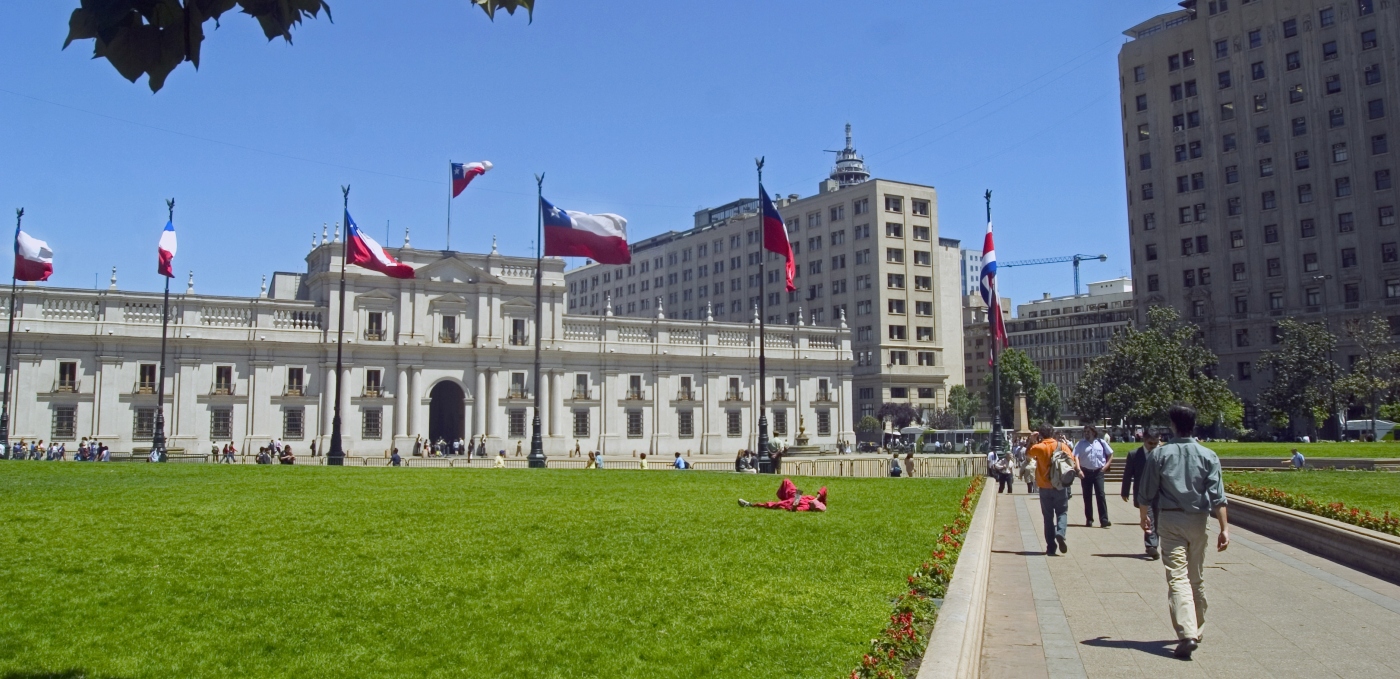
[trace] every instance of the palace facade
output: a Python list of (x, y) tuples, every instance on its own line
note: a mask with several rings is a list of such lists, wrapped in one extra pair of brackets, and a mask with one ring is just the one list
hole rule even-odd
[[(404, 248), (390, 251), (417, 269), (416, 280), (398, 280), (352, 266), (347, 270), (341, 407), (344, 447), (349, 455), (381, 456), (394, 446), (407, 456), (416, 437), (452, 439), (486, 435), (489, 450), (529, 448), (535, 391), (540, 391), (545, 452), (557, 456), (577, 447), (615, 454), (726, 453), (756, 446), (758, 324), (707, 320), (568, 315), (563, 260), (546, 259), (542, 279), (543, 328), (535, 328), (535, 259)], [(306, 273), (276, 273), (257, 299), (198, 295), (191, 289), (171, 296), (165, 390), (166, 432), (170, 449), (202, 453), (231, 440), (245, 452), (278, 437), (300, 454), (328, 448), (334, 399), (338, 296), (342, 243), (323, 239), (306, 257)], [(161, 294), (118, 290), (115, 273), (109, 290), (87, 290), (26, 286), (17, 291), (10, 437), (74, 442), (84, 437), (100, 439), (117, 451), (148, 451), (155, 420), (162, 305)], [(849, 330), (841, 327), (777, 327), (767, 334), (768, 392), (774, 436), (792, 439), (803, 424), (813, 444), (832, 448), (839, 438), (854, 439), (850, 426), (852, 353)], [(542, 332), (540, 382), (533, 377), (535, 333)], [(0, 314), (8, 313), (9, 299), (0, 299)]]

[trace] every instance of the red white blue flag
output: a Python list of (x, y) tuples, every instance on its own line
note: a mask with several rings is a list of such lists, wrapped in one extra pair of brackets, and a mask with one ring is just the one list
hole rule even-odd
[(43, 281), (48, 279), (52, 273), (53, 252), (46, 242), (34, 238), (17, 227), (15, 239), (15, 255), (14, 278), (21, 281)]
[(177, 250), (177, 242), (175, 230), (172, 221), (168, 221), (163, 230), (158, 245), (158, 273), (164, 276), (173, 278), (173, 260)]
[(540, 206), (543, 222), (545, 256), (563, 256), (586, 257), (604, 264), (626, 264), (631, 262), (631, 254), (626, 235), (627, 220), (619, 215), (607, 213), (595, 215), (581, 212), (561, 210), (541, 197)]
[(488, 161), (469, 163), (451, 163), (452, 197), (457, 197), (469, 184), (475, 178), (484, 174), (492, 168), (493, 164)]
[(1000, 300), (996, 278), (997, 266), (993, 238), (992, 224), (989, 220), (985, 239), (980, 276), (980, 293), (988, 307), (989, 321), (992, 330), (991, 347), (989, 354), (989, 365), (994, 361), (1001, 348), (1007, 346), (1008, 342), (1000, 305)]
[(763, 249), (785, 256), (786, 262), (786, 290), (791, 293), (797, 289), (794, 282), (795, 276), (795, 260), (790, 241), (782, 218), (760, 183), (760, 190), (762, 205), (762, 221)]
[(345, 216), (347, 241), (346, 246), (347, 263), (359, 266), (382, 273), (390, 277), (401, 279), (415, 279), (414, 269), (410, 266), (399, 262), (385, 252), (377, 242), (359, 228), (346, 210)]

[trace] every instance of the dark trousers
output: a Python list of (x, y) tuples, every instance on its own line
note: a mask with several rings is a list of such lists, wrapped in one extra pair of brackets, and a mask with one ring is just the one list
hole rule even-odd
[(998, 485), (998, 494), (1004, 492), (1008, 494), (1012, 493), (1012, 474), (1009, 472), (1002, 472), (997, 475)]
[(1094, 518), (1093, 510), (1096, 499), (1100, 525), (1109, 525), (1106, 497), (1104, 488), (1103, 469), (1094, 470), (1082, 469), (1083, 475), (1081, 479), (1081, 487), (1084, 502), (1086, 522), (1092, 523)]
[(1068, 504), (1069, 495), (1067, 490), (1039, 488), (1039, 497), (1047, 549), (1052, 549), (1056, 547), (1056, 537), (1066, 537)]
[(1145, 550), (1150, 552), (1158, 549), (1160, 541), (1159, 534), (1159, 510), (1155, 503), (1149, 510), (1148, 514), (1150, 521), (1151, 530), (1144, 533), (1144, 544)]

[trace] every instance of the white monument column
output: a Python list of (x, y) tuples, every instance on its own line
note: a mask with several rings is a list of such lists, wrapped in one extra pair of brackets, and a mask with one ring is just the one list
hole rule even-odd
[(477, 368), (475, 383), (475, 389), (472, 395), (473, 399), (473, 425), (472, 434), (478, 436), (485, 434), (486, 430), (485, 414), (488, 401), (487, 392), (487, 374), (485, 369)]
[(408, 370), (409, 385), (407, 402), (408, 406), (407, 413), (407, 420), (414, 436), (421, 434), (427, 436), (426, 424), (422, 404), (423, 395), (422, 390), (421, 366), (410, 366)]
[(563, 400), (564, 396), (561, 390), (561, 376), (560, 371), (550, 371), (549, 376), (551, 401), (549, 408), (550, 436), (565, 438), (568, 434), (565, 427)]
[(408, 414), (411, 397), (409, 382), (409, 368), (401, 365), (398, 369), (396, 395), (394, 409), (394, 425), (393, 436), (409, 436), (408, 426), (409, 426)]

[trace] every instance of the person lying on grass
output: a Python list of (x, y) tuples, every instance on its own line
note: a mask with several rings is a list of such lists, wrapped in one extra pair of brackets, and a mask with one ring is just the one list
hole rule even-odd
[(798, 512), (813, 511), (822, 512), (826, 510), (827, 489), (823, 485), (816, 496), (804, 495), (790, 480), (785, 478), (776, 494), (780, 501), (761, 503), (751, 503), (743, 499), (739, 499), (739, 506), (744, 507), (779, 509)]

